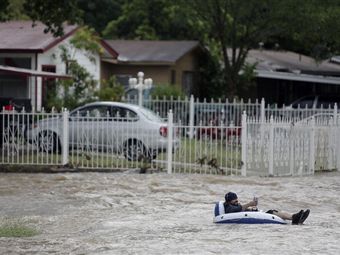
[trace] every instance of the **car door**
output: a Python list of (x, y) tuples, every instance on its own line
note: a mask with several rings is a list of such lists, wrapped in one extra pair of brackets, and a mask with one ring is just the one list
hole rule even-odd
[(75, 111), (70, 114), (69, 129), (69, 139), (72, 147), (87, 149), (92, 149), (103, 150), (106, 146), (106, 139), (105, 134), (102, 130), (106, 130), (107, 123), (110, 116), (110, 108), (105, 105), (89, 105), (91, 106), (86, 106)]
[(111, 106), (110, 113), (112, 117), (111, 117), (107, 127), (108, 131), (103, 132), (108, 134), (107, 141), (109, 150), (120, 151), (121, 148), (124, 142), (129, 140), (135, 138), (138, 131), (138, 127), (137, 124), (138, 120), (138, 116), (136, 112), (127, 108), (120, 106)]

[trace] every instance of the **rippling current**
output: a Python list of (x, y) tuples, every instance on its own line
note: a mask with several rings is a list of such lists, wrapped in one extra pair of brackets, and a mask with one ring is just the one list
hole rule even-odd
[[(39, 230), (39, 235), (27, 238), (0, 238), (0, 254), (338, 254), (340, 246), (340, 172), (319, 174), (310, 177), (268, 178), (254, 177), (250, 178), (206, 175), (160, 174), (146, 174), (142, 175), (129, 171), (124, 173), (74, 173), (52, 174), (26, 174), (0, 173), (0, 220), (20, 221)], [(255, 195), (259, 197), (259, 210), (278, 209), (293, 213), (310, 207), (311, 213), (304, 225), (217, 225), (212, 222), (214, 202), (223, 199), (226, 191), (233, 191), (238, 194), (240, 202), (248, 202)]]

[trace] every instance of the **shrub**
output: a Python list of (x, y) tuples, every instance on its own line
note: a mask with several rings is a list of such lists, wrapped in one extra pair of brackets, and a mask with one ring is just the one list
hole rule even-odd
[(179, 86), (173, 85), (156, 85), (153, 89), (153, 90), (151, 94), (152, 97), (164, 97), (169, 98), (172, 96), (175, 98), (182, 97), (180, 98), (184, 98), (185, 96), (184, 92), (182, 90)]
[(117, 82), (115, 77), (113, 76), (112, 76), (107, 80), (103, 80), (102, 82), (102, 86), (100, 90), (95, 92), (95, 96), (100, 100), (105, 101), (114, 101), (118, 102), (122, 100), (121, 99), (124, 93), (124, 87), (118, 83)]

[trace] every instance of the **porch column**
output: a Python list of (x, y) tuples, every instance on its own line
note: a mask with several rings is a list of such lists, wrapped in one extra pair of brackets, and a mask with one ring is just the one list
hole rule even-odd
[(29, 78), (31, 82), (29, 86), (30, 86), (30, 92), (29, 92), (30, 94), (32, 109), (34, 109), (35, 112), (36, 110), (36, 101), (37, 103), (36, 96), (36, 92), (37, 86), (36, 88), (37, 81), (37, 77), (30, 76), (32, 77)]
[(42, 107), (42, 79), (41, 77), (37, 77), (37, 84), (36, 89), (37, 87), (36, 96), (36, 108), (37, 112), (40, 112)]

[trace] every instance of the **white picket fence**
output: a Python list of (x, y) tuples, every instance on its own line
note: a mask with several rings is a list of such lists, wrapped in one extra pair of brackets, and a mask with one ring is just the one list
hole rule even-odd
[[(276, 104), (272, 105), (267, 105), (263, 97), (261, 100), (256, 99), (253, 103), (250, 99), (246, 101), (242, 99), (238, 100), (235, 99), (231, 101), (228, 99), (224, 100), (220, 99), (216, 100), (211, 99), (209, 102), (205, 99), (201, 101), (197, 98), (192, 97), (179, 98), (171, 97), (171, 99), (155, 97), (150, 97), (142, 102), (143, 106), (159, 114), (160, 117), (166, 119), (169, 109), (172, 109), (174, 116), (174, 122), (184, 125), (193, 126), (201, 124), (204, 125), (209, 125), (209, 121), (214, 121), (218, 124), (222, 123), (225, 126), (241, 124), (241, 117), (244, 111), (247, 113), (248, 117), (251, 117), (261, 119), (269, 119), (271, 115), (276, 119), (289, 120), (287, 119), (299, 120), (315, 114), (325, 113), (324, 114), (337, 112), (339, 107), (335, 104), (333, 108), (309, 108), (298, 108), (294, 109), (284, 106), (280, 107)], [(127, 103), (138, 104), (138, 97), (123, 97), (122, 101)]]
[[(1, 141), (0, 164), (21, 165), (54, 165), (85, 169), (131, 169), (167, 171), (169, 173), (201, 173), (206, 174), (274, 176), (307, 175), (314, 174), (315, 170), (340, 169), (340, 131), (337, 108), (326, 111), (333, 116), (330, 120), (319, 120), (311, 118), (307, 121), (299, 121), (302, 115), (308, 116), (316, 112), (289, 110), (295, 114), (290, 116), (282, 112), (267, 117), (266, 113), (273, 109), (264, 108), (264, 100), (259, 103), (218, 103), (219, 109), (230, 110), (224, 117), (213, 115), (214, 111), (206, 111), (208, 120), (198, 115), (195, 117), (197, 103), (189, 99), (189, 116), (186, 115), (187, 111), (182, 106), (174, 107), (176, 111), (167, 115), (168, 134), (167, 142), (155, 158), (142, 156), (137, 160), (128, 160), (121, 146), (132, 134), (142, 136), (146, 139), (153, 139), (151, 134), (147, 134), (140, 127), (126, 126), (124, 134), (117, 132), (113, 120), (87, 117), (82, 118), (82, 125), (75, 126), (70, 123), (70, 119), (66, 110), (61, 113), (54, 112), (48, 113), (0, 112)], [(207, 103), (199, 103), (199, 109), (217, 109)], [(33, 137), (30, 131), (32, 127), (38, 130), (44, 130)], [(175, 117), (184, 113), (189, 123)], [(180, 138), (180, 143), (179, 147), (173, 147), (173, 140)], [(59, 137), (47, 130), (60, 130)], [(244, 114), (239, 116), (239, 110), (234, 109), (244, 110)], [(119, 143), (115, 138), (120, 137)], [(160, 101), (155, 104), (161, 106)], [(173, 101), (171, 106), (176, 105)]]
[(276, 120), (272, 117), (268, 120), (261, 122), (257, 120), (247, 119), (247, 133), (246, 154), (247, 174), (264, 175), (280, 176), (287, 175), (310, 175), (319, 170), (332, 170), (339, 169), (340, 165), (340, 149), (339, 145), (340, 133), (339, 118), (338, 115), (333, 119), (325, 120), (318, 120), (312, 116), (308, 121), (298, 122), (293, 122), (286, 120)]

